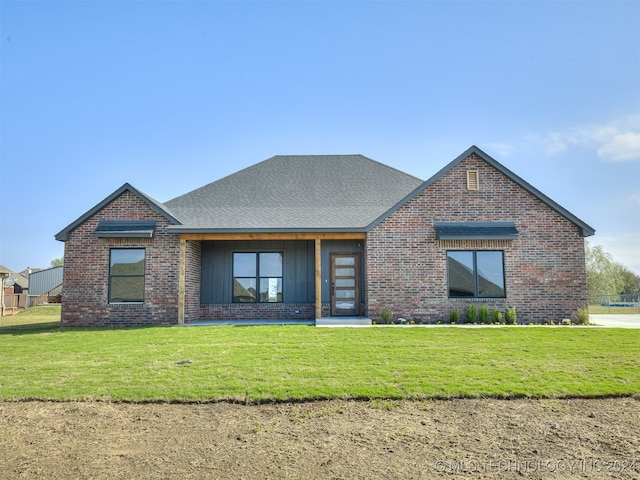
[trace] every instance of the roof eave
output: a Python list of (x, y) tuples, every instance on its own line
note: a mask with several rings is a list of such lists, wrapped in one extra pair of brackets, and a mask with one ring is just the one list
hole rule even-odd
[(234, 234), (269, 233), (366, 233), (368, 227), (345, 227), (333, 228), (329, 227), (315, 228), (219, 228), (197, 227), (192, 227), (180, 225), (176, 225), (167, 227), (167, 232), (180, 234), (184, 233), (205, 234), (230, 233)]

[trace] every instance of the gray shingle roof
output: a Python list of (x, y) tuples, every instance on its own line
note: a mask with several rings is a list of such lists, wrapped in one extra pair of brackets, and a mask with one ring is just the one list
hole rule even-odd
[(306, 155), (302, 156), (276, 156), (164, 203), (182, 224), (170, 227), (174, 231), (206, 231), (213, 232), (236, 231), (318, 231), (327, 230), (364, 231), (366, 227), (422, 184), (422, 180), (360, 155)]
[(396, 211), (471, 154), (475, 154), (580, 228), (583, 236), (593, 235), (595, 230), (475, 146), (472, 146), (430, 178), (424, 181), (361, 155), (324, 155), (276, 156), (173, 199), (162, 204), (128, 184), (124, 185), (69, 225), (55, 236), (56, 240), (67, 241), (72, 230), (126, 191), (132, 192), (173, 224), (167, 228), (175, 233), (272, 232), (367, 232)]

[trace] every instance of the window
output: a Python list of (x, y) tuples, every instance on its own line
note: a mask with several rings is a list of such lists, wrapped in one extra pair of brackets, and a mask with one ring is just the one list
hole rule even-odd
[(506, 296), (504, 277), (504, 263), (502, 251), (447, 251), (449, 297), (501, 298)]
[(112, 249), (110, 253), (109, 288), (109, 303), (140, 303), (144, 301), (145, 261), (145, 249)]
[(233, 253), (233, 302), (243, 303), (260, 302), (271, 303), (282, 302), (283, 253), (263, 252), (265, 253)]

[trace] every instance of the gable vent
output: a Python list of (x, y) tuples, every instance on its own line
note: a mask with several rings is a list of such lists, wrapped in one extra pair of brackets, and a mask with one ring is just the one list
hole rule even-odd
[(467, 189), (471, 191), (478, 191), (479, 189), (479, 175), (477, 170), (468, 170), (467, 173)]

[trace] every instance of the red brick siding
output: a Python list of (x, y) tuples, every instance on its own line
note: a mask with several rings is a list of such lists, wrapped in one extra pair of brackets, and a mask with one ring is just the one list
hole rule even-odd
[(213, 304), (201, 306), (201, 320), (208, 320), (221, 321), (228, 320), (306, 320), (315, 318), (315, 306), (311, 304), (271, 303), (232, 303), (228, 304)]
[[(447, 320), (450, 311), (457, 307), (464, 315), (467, 305), (474, 303), (504, 310), (506, 306), (516, 306), (519, 322), (540, 322), (571, 317), (577, 308), (587, 305), (587, 294), (583, 240), (579, 228), (478, 157), (473, 155), (461, 162), (377, 226), (368, 234), (366, 249), (366, 282), (369, 316), (377, 320), (381, 308), (386, 307), (396, 316), (426, 321)], [(479, 300), (448, 299), (446, 251), (496, 249), (504, 251), (507, 299)], [(496, 242), (478, 241), (436, 241), (434, 223), (439, 221), (475, 222), (514, 221), (519, 232), (518, 240)], [(480, 191), (470, 191), (466, 189), (466, 170), (479, 170)]]
[[(177, 312), (179, 245), (179, 236), (166, 233), (169, 221), (136, 196), (127, 191), (72, 231), (65, 245), (64, 284), (62, 299), (62, 326), (131, 326), (176, 324), (178, 319)], [(144, 305), (109, 305), (108, 292), (110, 248), (145, 248), (145, 280)], [(155, 238), (149, 239), (125, 238), (97, 238), (93, 234), (100, 220), (156, 220)]]
[(201, 262), (201, 241), (186, 241), (186, 273), (185, 296), (185, 323), (194, 322), (200, 320), (200, 306)]

